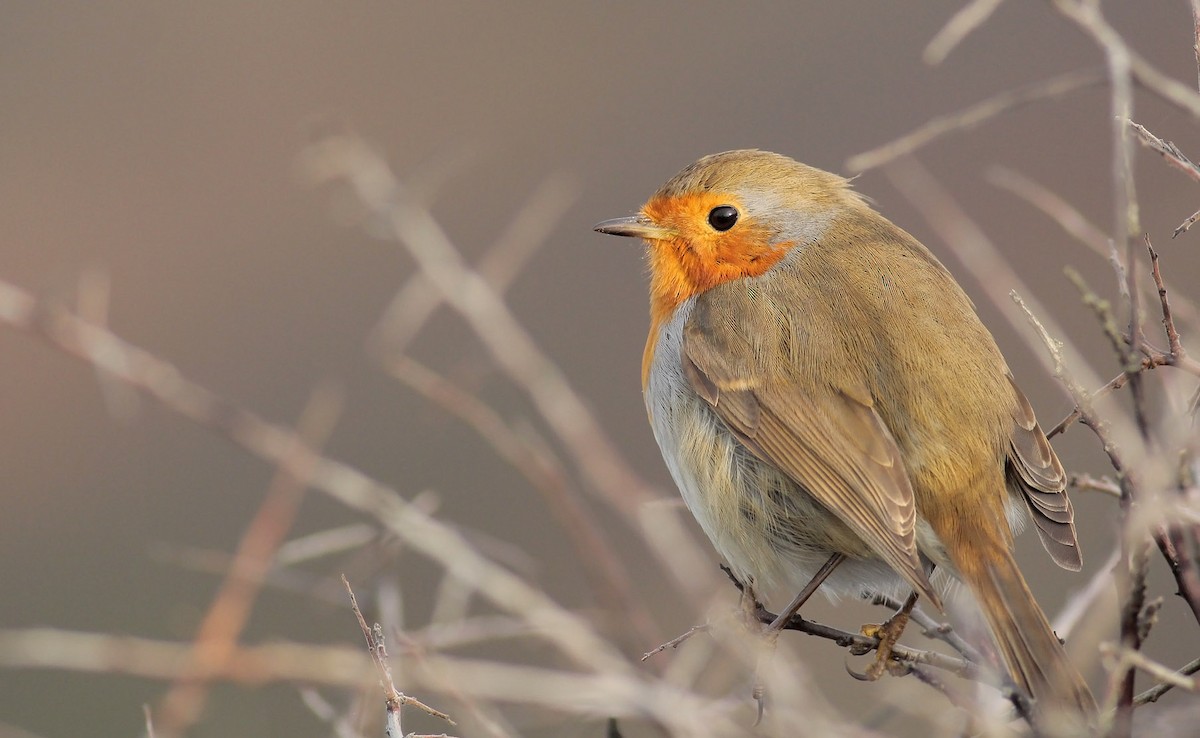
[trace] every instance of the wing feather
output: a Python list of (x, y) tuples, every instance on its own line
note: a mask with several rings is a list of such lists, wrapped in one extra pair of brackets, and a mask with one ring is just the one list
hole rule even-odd
[(1008, 478), (1010, 487), (1021, 492), (1028, 504), (1034, 524), (1044, 548), (1059, 566), (1072, 571), (1079, 571), (1083, 563), (1073, 520), (1073, 509), (1066, 492), (1065, 472), (1037, 421), (1029, 401), (1016, 385), (1010, 374), (1009, 380), (1017, 399), (1013, 415), (1014, 427), (1008, 460)]
[(684, 332), (683, 372), (696, 392), (706, 401), (755, 456), (779, 467), (839, 518), (876, 553), (919, 592), (940, 608), (940, 599), (931, 586), (917, 550), (915, 537), (916, 515), (914, 495), (898, 447), (865, 392), (832, 388), (819, 393), (737, 362), (723, 348), (726, 344), (690, 321)]

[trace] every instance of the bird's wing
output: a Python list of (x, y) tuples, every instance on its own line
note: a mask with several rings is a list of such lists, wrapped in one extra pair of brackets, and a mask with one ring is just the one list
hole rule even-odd
[(755, 353), (748, 345), (737, 351), (729, 351), (728, 326), (713, 326), (706, 319), (710, 311), (694, 311), (684, 330), (682, 358), (684, 373), (692, 386), (754, 455), (778, 467), (832, 512), (921, 594), (940, 608), (940, 600), (932, 588), (919, 558), (915, 538), (916, 513), (914, 495), (897, 445), (865, 391), (843, 388), (816, 393), (800, 389), (795, 383), (773, 377), (735, 357)]
[(1007, 466), (1009, 485), (1021, 492), (1028, 503), (1036, 530), (1045, 549), (1059, 566), (1072, 571), (1080, 571), (1082, 559), (1073, 521), (1073, 508), (1065, 490), (1065, 472), (1037, 421), (1029, 401), (1016, 385), (1010, 374), (1009, 379), (1017, 399), (1013, 414), (1014, 426)]

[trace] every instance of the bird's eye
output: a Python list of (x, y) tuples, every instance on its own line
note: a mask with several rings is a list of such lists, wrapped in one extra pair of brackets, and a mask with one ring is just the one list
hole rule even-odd
[(716, 230), (720, 232), (729, 231), (735, 224), (739, 215), (737, 209), (731, 206), (723, 205), (715, 208), (711, 210), (708, 216), (708, 223)]

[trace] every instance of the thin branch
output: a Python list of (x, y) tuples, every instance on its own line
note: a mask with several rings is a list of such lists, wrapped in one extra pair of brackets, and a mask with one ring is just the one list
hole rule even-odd
[(1043, 342), (1053, 361), (1055, 376), (1064, 384), (1075, 401), (1077, 417), (1095, 433), (1117, 475), (1122, 493), (1122, 499), (1131, 499), (1137, 497), (1131, 473), (1113, 439), (1107, 424), (1101, 420), (1094, 410), (1091, 397), (1073, 377), (1067, 373), (1062, 351), (1062, 343), (1050, 335), (1043, 323), (1032, 311), (1021, 297), (1014, 292), (1011, 297), (1024, 313)]
[[(517, 215), (478, 263), (478, 272), (499, 295), (505, 293), (527, 262), (548, 239), (552, 228), (577, 196), (578, 186), (564, 176), (550, 177), (535, 189)], [(412, 276), (397, 292), (370, 333), (369, 344), (372, 352), (386, 359), (401, 355), (443, 302), (441, 293), (422, 271)]]
[[(44, 628), (0, 629), (0, 665), (8, 669), (49, 669), (89, 673), (126, 675), (149, 679), (170, 681), (178, 679), (190, 671), (189, 658), (193, 645), (190, 641), (166, 641), (140, 637)], [(209, 678), (235, 684), (260, 686), (267, 683), (293, 682), (342, 687), (362, 686), (364, 670), (371, 669), (371, 662), (360, 648), (275, 642), (256, 646), (239, 645)]]
[[(849, 649), (855, 655), (864, 655), (877, 649), (880, 642), (878, 638), (846, 631), (805, 619), (798, 615), (794, 615), (782, 628), (833, 641), (839, 646)], [(896, 643), (892, 648), (892, 659), (907, 664), (926, 664), (949, 672), (961, 677), (978, 681), (984, 678), (977, 664), (962, 658), (956, 658), (936, 651), (916, 649)], [(760, 622), (767, 625), (771, 624), (778, 615), (760, 607), (757, 612)]]
[(1194, 163), (1173, 143), (1160, 138), (1141, 125), (1129, 119), (1128, 124), (1138, 136), (1139, 140), (1143, 145), (1159, 154), (1167, 163), (1177, 170), (1182, 172), (1195, 182), (1200, 183), (1200, 168)]
[[(1157, 289), (1162, 310), (1164, 331), (1167, 337), (1169, 349), (1167, 353), (1156, 351), (1144, 341), (1138, 348), (1149, 353), (1135, 365), (1115, 377), (1089, 397), (1093, 401), (1123, 387), (1136, 374), (1162, 366), (1173, 366), (1200, 378), (1200, 362), (1196, 362), (1186, 353), (1174, 321), (1167, 290), (1162, 277), (1157, 253), (1147, 239), (1146, 243), (1150, 254), (1152, 268), (1151, 273)], [(1085, 300), (1097, 310), (1111, 340), (1118, 341), (1110, 317), (1101, 306), (1102, 301), (1080, 281), (1079, 285), (1085, 296)], [(1080, 407), (1076, 408), (1049, 431), (1046, 436), (1052, 437), (1064, 431), (1068, 426), (1081, 418)]]
[[(1162, 679), (1159, 684), (1139, 694), (1134, 700), (1135, 706), (1156, 702), (1162, 696), (1172, 689), (1180, 685), (1178, 678)], [(1180, 677), (1188, 677), (1200, 670), (1200, 658), (1196, 658), (1172, 674)], [(1195, 688), (1195, 680), (1191, 680), (1193, 691)]]
[(514, 738), (516, 734), (497, 713), (495, 707), (482, 705), (480, 701), (467, 694), (451, 679), (444, 677), (436, 667), (426, 639), (411, 637), (397, 627), (393, 629), (395, 638), (401, 643), (407, 656), (429, 674), (429, 682), (435, 685), (437, 690), (444, 693), (451, 699), (457, 702), (482, 730), (494, 738)]
[(951, 51), (960, 44), (965, 37), (985, 23), (999, 6), (1003, 0), (973, 0), (958, 10), (929, 43), (923, 53), (923, 61), (930, 65), (937, 65), (944, 61)]
[(1095, 612), (1096, 603), (1111, 591), (1114, 571), (1121, 561), (1120, 551), (1113, 547), (1107, 560), (1097, 568), (1086, 585), (1072, 593), (1058, 614), (1052, 621), (1052, 629), (1061, 638), (1068, 639), (1084, 619)]
[[(983, 663), (983, 658), (976, 648), (961, 637), (949, 623), (939, 621), (935, 619), (920, 607), (912, 609), (911, 616), (912, 620), (922, 627), (924, 635), (930, 638), (943, 641), (967, 659), (975, 663)], [(872, 604), (884, 606), (893, 611), (898, 611), (904, 603), (889, 595), (877, 594), (872, 597)]]
[(152, 710), (148, 704), (143, 704), (143, 709), (146, 733), (146, 738), (156, 738), (156, 734), (153, 721)]
[[(833, 641), (837, 645), (849, 649), (853, 655), (864, 655), (873, 651), (880, 645), (880, 638), (853, 633), (805, 619), (798, 614), (794, 615), (780, 627), (785, 630), (794, 630), (809, 635)], [(898, 662), (910, 664), (925, 664), (951, 672), (961, 677), (978, 681), (983, 679), (978, 665), (964, 658), (956, 658), (934, 651), (926, 651), (896, 644), (892, 647), (892, 658)], [(759, 622), (768, 626), (774, 624), (780, 615), (771, 612), (755, 597), (752, 614)], [(742, 595), (747, 595), (746, 586), (727, 566), (721, 567)]]
[(1078, 290), (1081, 302), (1093, 312), (1103, 332), (1126, 372), (1132, 376), (1135, 369), (1126, 362), (1127, 340), (1119, 325), (1111, 302), (1100, 296), (1098, 292), (1091, 287), (1080, 273), (1068, 266), (1064, 271), (1065, 276)]
[(999, 94), (958, 112), (937, 117), (907, 134), (887, 144), (851, 157), (845, 165), (850, 172), (861, 172), (882, 166), (914, 152), (947, 134), (967, 130), (1019, 106), (1048, 98), (1059, 97), (1079, 89), (1099, 84), (1105, 79), (1098, 70), (1088, 69), (1070, 72)]
[[(660, 680), (642, 680), (599, 671), (592, 673), (437, 655), (439, 677), (454, 681), (457, 687), (479, 699), (571, 711), (603, 708), (613, 714), (650, 716), (672, 726), (680, 735), (733, 735), (740, 727), (723, 714), (714, 712), (711, 701)], [(104, 674), (120, 674), (156, 680), (173, 680), (185, 673), (191, 643), (43, 628), (0, 629), (0, 666), (7, 668), (33, 668)], [(364, 685), (364, 675), (377, 667), (360, 646), (326, 646), (279, 642), (256, 646), (239, 646), (214, 679), (257, 688), (270, 683), (299, 683), (359, 689)], [(404, 670), (405, 679), (429, 688), (436, 688), (422, 670)]]
[[(206, 675), (231, 653), (250, 618), (254, 605), (269, 573), (275, 553), (282, 544), (295, 521), (312, 470), (310, 455), (295, 457), (291, 468), (278, 467), (259, 509), (244, 532), (226, 576), (196, 634), (192, 658), (194, 672), (176, 683), (161, 699), (158, 710), (160, 731), (166, 736), (181, 735), (198, 720), (207, 702), (208, 682)], [(296, 439), (313, 448), (320, 447), (332, 431), (342, 407), (341, 392), (331, 386), (322, 386), (314, 392), (297, 425)]]
[(339, 715), (336, 709), (320, 693), (317, 689), (312, 687), (302, 686), (297, 690), (303, 704), (320, 720), (327, 724), (333, 731), (336, 738), (363, 738), (362, 734), (355, 728), (347, 716)]
[(1101, 258), (1109, 259), (1108, 236), (1067, 201), (1046, 187), (1022, 174), (1003, 166), (992, 166), (987, 171), (985, 177), (990, 183), (1007, 191), (1028, 203), (1055, 221), (1064, 231)]
[(1128, 57), (1130, 73), (1135, 81), (1156, 96), (1188, 113), (1194, 118), (1200, 119), (1200, 93), (1162, 73), (1127, 45), (1118, 32), (1109, 25), (1100, 12), (1098, 2), (1078, 2), (1074, 0), (1054, 0), (1054, 5), (1062, 15), (1072, 21), (1108, 53), (1116, 52)]
[[(1130, 376), (1129, 372), (1122, 372), (1088, 396), (1089, 403), (1102, 398), (1113, 392), (1122, 388), (1128, 381)], [(1047, 431), (1047, 437), (1051, 438), (1063, 432), (1072, 424), (1083, 419), (1081, 410), (1078, 406)], [(1157, 354), (1142, 359), (1140, 366), (1142, 371), (1173, 364), (1168, 355)]]
[(1159, 256), (1147, 237), (1146, 244), (1151, 260), (1151, 272), (1160, 301), (1162, 314), (1162, 322), (1168, 341), (1168, 351), (1173, 359), (1178, 360), (1185, 357), (1185, 351), (1173, 319), (1168, 293), (1163, 280), (1160, 269)]
[[(947, 189), (915, 159), (906, 157), (888, 166), (884, 171), (895, 188), (916, 208), (970, 274), (1008, 322), (1034, 348), (1042, 338), (1030, 336), (1030, 324), (1011, 309), (1010, 291), (1032, 295), (1011, 262), (964, 210)], [(1059, 357), (1070, 361), (1077, 381), (1083, 386), (1099, 386), (1103, 381), (1092, 370), (1083, 353), (1064, 337), (1058, 348)], [(1028, 300), (1038, 315), (1042, 315), (1057, 337), (1069, 335), (1056, 322), (1051, 311), (1043, 309), (1031, 295)], [(1035, 350), (1034, 355), (1048, 371), (1057, 372), (1061, 369), (1043, 352)]]
[(1138, 650), (1122, 647), (1115, 647), (1110, 644), (1101, 644), (1100, 650), (1103, 657), (1116, 660), (1127, 666), (1141, 670), (1154, 677), (1157, 681), (1193, 692), (1200, 691), (1200, 682), (1193, 678), (1189, 678), (1183, 670), (1177, 671), (1172, 670), (1154, 661)]
[(1197, 65), (1197, 75), (1198, 89), (1200, 89), (1200, 0), (1191, 0), (1191, 5), (1193, 20), (1193, 32), (1194, 38), (1193, 49)]
[(708, 624), (700, 624), (690, 628), (682, 634), (658, 646), (642, 655), (641, 660), (644, 661), (655, 655), (668, 649), (675, 649), (695, 635), (699, 633), (708, 631), (712, 626)]
[(632, 632), (622, 626), (617, 632), (645, 643), (658, 640), (657, 629), (643, 603), (634, 596), (626, 567), (597, 526), (594, 515), (590, 512), (556, 457), (542, 446), (534, 444), (513, 428), (493, 409), (448, 379), (409, 357), (401, 356), (387, 361), (386, 367), (391, 375), (472, 428), (508, 463), (525, 477), (538, 492), (567, 534), (594, 589), (611, 619), (619, 619), (623, 626), (632, 626)]
[[(106, 326), (108, 322), (111, 293), (111, 278), (107, 270), (93, 269), (80, 274), (77, 292), (77, 312), (84, 319), (97, 325)], [(105, 372), (97, 370), (95, 373), (107, 411), (118, 421), (128, 421), (135, 417), (139, 409), (139, 398), (136, 392), (118, 381), (111, 380)]]
[(585, 620), (555, 604), (546, 594), (477, 552), (455, 529), (408, 503), (398, 492), (350, 466), (315, 453), (291, 430), (267, 422), (184, 377), (176, 367), (127, 343), (109, 331), (86, 322), (60, 308), (39, 303), (28, 293), (0, 280), (0, 322), (42, 336), (64, 352), (105, 370), (183, 417), (222, 436), (253, 455), (275, 465), (297, 478), (308, 476), (312, 487), (380, 522), (396, 536), (471, 586), (499, 609), (528, 621), (538, 634), (554, 644), (573, 661), (589, 669), (618, 674), (630, 673), (630, 665), (611, 645), (599, 637)]
[(1161, 526), (1154, 531), (1154, 541), (1168, 565), (1177, 585), (1176, 593), (1187, 604), (1198, 624), (1200, 624), (1200, 576), (1195, 555), (1195, 540), (1198, 527), (1196, 523), (1188, 524), (1176, 520), (1173, 524)]
[(411, 704), (432, 716), (442, 719), (452, 725), (457, 724), (447, 714), (431, 707), (417, 699), (409, 696), (398, 690), (394, 683), (392, 671), (381, 627), (377, 624), (369, 627), (359, 607), (352, 587), (343, 573), (342, 580), (350, 599), (351, 606), (363, 634), (369, 652), (380, 676), (380, 684), (384, 690), (387, 716), (387, 735), (393, 738), (399, 738), (404, 735), (401, 726), (401, 718), (402, 708)]
[(1177, 237), (1181, 234), (1189, 231), (1192, 226), (1200, 219), (1200, 210), (1198, 210), (1184, 220), (1180, 225), (1176, 227), (1172, 234), (1173, 239)]
[[(1200, 182), (1200, 168), (1194, 163), (1173, 143), (1159, 138), (1144, 127), (1130, 120), (1130, 124), (1138, 135), (1140, 140), (1144, 145), (1160, 154), (1169, 164), (1189, 177), (1194, 181)], [(1200, 219), (1200, 211), (1197, 211), (1182, 222), (1172, 233), (1172, 238), (1176, 238), (1180, 234), (1188, 231), (1195, 222)]]
[(1096, 491), (1115, 498), (1119, 498), (1121, 494), (1120, 485), (1109, 477), (1096, 478), (1088, 474), (1071, 473), (1068, 477), (1067, 485), (1071, 488), (1081, 490)]
[(1135, 536), (1132, 523), (1135, 489), (1132, 484), (1125, 484), (1122, 489), (1127, 493), (1122, 498), (1122, 557), (1126, 563), (1115, 570), (1119, 600), (1121, 604), (1119, 621), (1121, 650), (1122, 656), (1110, 671), (1109, 693), (1104, 705), (1106, 711), (1115, 709), (1113, 735), (1131, 735), (1133, 703), (1135, 695), (1135, 667), (1141, 667), (1139, 660), (1146, 659), (1140, 652), (1143, 643), (1142, 612), (1147, 600), (1146, 581), (1148, 570), (1148, 547), (1141, 536)]
[[(1022, 199), (1055, 221), (1064, 231), (1097, 255), (1111, 263), (1111, 250), (1109, 244), (1109, 237), (1064, 199), (1044, 186), (1012, 170), (997, 166), (989, 169), (986, 176), (990, 182)], [(1200, 327), (1200, 309), (1184, 296), (1177, 296), (1178, 307), (1182, 318)]]
[[(647, 523), (642, 517), (645, 504), (661, 496), (627, 464), (563, 372), (538, 345), (493, 287), (478, 273), (466, 266), (460, 253), (426, 207), (408, 195), (385, 161), (359, 139), (352, 136), (334, 136), (310, 147), (303, 159), (309, 174), (315, 182), (343, 180), (353, 188), (366, 207), (388, 223), (395, 239), (407, 248), (431, 283), (435, 285), (448, 305), (462, 316), (508, 378), (526, 394), (539, 414), (561, 442), (593, 490), (637, 531)], [(664, 516), (655, 520), (657, 530), (644, 538), (686, 595), (694, 601), (702, 600), (702, 562), (706, 559), (693, 534), (677, 518)]]

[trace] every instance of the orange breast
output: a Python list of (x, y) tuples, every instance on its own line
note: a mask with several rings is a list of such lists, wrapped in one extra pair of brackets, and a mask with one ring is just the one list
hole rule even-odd
[(764, 225), (745, 215), (731, 231), (718, 232), (707, 225), (708, 212), (721, 205), (742, 206), (737, 197), (728, 193), (700, 192), (652, 199), (643, 207), (643, 213), (654, 222), (676, 234), (674, 238), (649, 242), (651, 326), (643, 357), (642, 378), (644, 388), (652, 365), (658, 332), (680, 304), (695, 295), (729, 281), (760, 276), (777, 264), (794, 244), (790, 243), (771, 243), (772, 232)]

